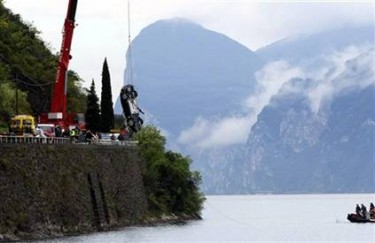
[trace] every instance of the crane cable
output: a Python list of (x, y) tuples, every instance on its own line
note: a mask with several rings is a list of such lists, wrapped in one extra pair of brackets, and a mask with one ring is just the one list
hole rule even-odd
[(131, 40), (131, 34), (130, 11), (130, 0), (127, 1), (128, 7), (128, 46), (127, 61), (127, 65), (129, 74), (128, 76), (129, 80), (129, 84), (133, 84), (133, 74), (132, 65), (132, 61)]

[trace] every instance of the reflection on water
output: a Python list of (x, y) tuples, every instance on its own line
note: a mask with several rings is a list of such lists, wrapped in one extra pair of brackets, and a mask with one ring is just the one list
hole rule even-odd
[(353, 224), (346, 220), (347, 213), (353, 212), (357, 203), (368, 204), (375, 201), (375, 194), (330, 194), (328, 195), (260, 195), (238, 196), (208, 196), (203, 213), (203, 220), (187, 222), (187, 224), (152, 227), (131, 227), (117, 231), (100, 233), (77, 237), (70, 237), (52, 240), (47, 242), (229, 242), (233, 241), (252, 242), (270, 241), (279, 242), (301, 241), (312, 242), (375, 242), (375, 224)]

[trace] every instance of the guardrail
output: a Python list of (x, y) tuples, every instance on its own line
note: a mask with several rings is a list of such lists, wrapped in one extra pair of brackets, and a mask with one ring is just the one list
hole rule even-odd
[(137, 141), (126, 140), (122, 141), (114, 140), (116, 141), (110, 140), (112, 141), (107, 140), (97, 139), (91, 141), (91, 144), (101, 145), (110, 146), (137, 146), (139, 142)]
[(24, 136), (0, 136), (0, 143), (12, 144), (25, 143), (32, 143), (51, 144), (64, 144), (71, 143), (71, 142), (70, 138), (64, 138), (48, 137), (44, 137)]
[(75, 139), (68, 138), (50, 137), (45, 137), (23, 136), (16, 136), (0, 135), (0, 144), (56, 144), (66, 144), (89, 145), (94, 145), (117, 146), (137, 146), (139, 141), (132, 141), (128, 140), (122, 141), (114, 140), (116, 141), (109, 140), (95, 139), (83, 141), (79, 141)]

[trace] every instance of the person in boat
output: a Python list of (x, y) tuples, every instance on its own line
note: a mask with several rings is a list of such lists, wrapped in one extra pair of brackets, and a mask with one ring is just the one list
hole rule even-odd
[(373, 203), (371, 201), (370, 206), (370, 219), (375, 219), (375, 208)]
[(361, 204), (361, 216), (367, 219), (367, 208), (363, 205), (365, 204)]
[(361, 209), (357, 203), (356, 206), (356, 210), (355, 211), (357, 215), (361, 215)]

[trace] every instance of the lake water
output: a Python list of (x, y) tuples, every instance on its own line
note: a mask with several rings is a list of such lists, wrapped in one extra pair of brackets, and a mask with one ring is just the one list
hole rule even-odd
[(355, 205), (363, 203), (368, 208), (370, 202), (375, 202), (375, 194), (326, 194), (324, 195), (261, 195), (227, 196), (208, 196), (203, 213), (203, 220), (189, 222), (183, 225), (173, 225), (153, 227), (130, 227), (119, 231), (99, 233), (77, 237), (70, 237), (54, 240), (47, 242), (302, 242), (375, 242), (375, 224), (357, 224), (351, 223), (346, 219), (347, 213), (354, 211)]

